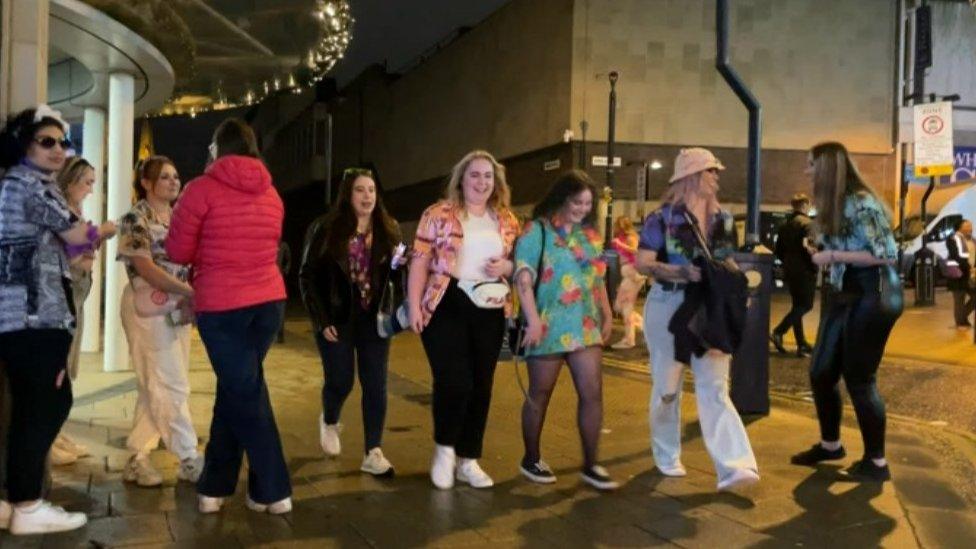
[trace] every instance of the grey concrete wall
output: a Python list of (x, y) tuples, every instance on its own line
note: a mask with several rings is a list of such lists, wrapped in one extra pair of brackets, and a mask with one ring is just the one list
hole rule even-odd
[(442, 175), (464, 154), (474, 148), (484, 148), (503, 158), (559, 142), (570, 123), (570, 91), (573, 0), (516, 0), (401, 77), (387, 77), (375, 73), (344, 90), (346, 102), (335, 107), (335, 170), (364, 159), (374, 161), (388, 189)]
[[(732, 2), (731, 40), (733, 64), (764, 106), (764, 148), (803, 150), (826, 138), (841, 140), (858, 153), (891, 153), (896, 57), (896, 3), (892, 0), (741, 0)], [(575, 128), (583, 118), (589, 121), (591, 139), (605, 139), (608, 85), (605, 74), (614, 69), (620, 72), (617, 138), (622, 141), (684, 145), (693, 144), (739, 148), (746, 144), (747, 113), (715, 69), (714, 0), (576, 0), (574, 19), (572, 122)]]

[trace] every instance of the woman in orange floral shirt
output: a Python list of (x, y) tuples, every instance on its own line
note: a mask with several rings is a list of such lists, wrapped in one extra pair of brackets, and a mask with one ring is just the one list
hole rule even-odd
[(433, 375), (433, 404), (435, 451), (431, 468), (431, 480), (440, 489), (452, 488), (455, 479), (477, 488), (491, 487), (494, 481), (478, 465), (490, 402), (494, 371), (504, 333), (506, 311), (510, 310), (510, 296), (506, 279), (512, 272), (511, 250), (518, 231), (517, 220), (509, 209), (509, 192), (503, 167), (486, 151), (472, 151), (453, 167), (444, 198), (425, 211), (418, 226), (408, 280), (408, 298), (411, 328), (421, 336)]
[(578, 421), (583, 450), (582, 480), (599, 489), (608, 490), (619, 486), (597, 462), (598, 443), (602, 425), (602, 345), (610, 336), (612, 316), (604, 280), (606, 265), (602, 258), (602, 238), (594, 227), (596, 187), (583, 171), (570, 171), (558, 178), (546, 196), (534, 209), (532, 221), (518, 242), (515, 254), (517, 269), (515, 277), (527, 325), (524, 341), (529, 368), (529, 391), (522, 410), (522, 428), (526, 451), (519, 469), (528, 479), (540, 483), (553, 483), (556, 479), (548, 465), (540, 458), (540, 439), (547, 407), (563, 364), (568, 363), (579, 398)]

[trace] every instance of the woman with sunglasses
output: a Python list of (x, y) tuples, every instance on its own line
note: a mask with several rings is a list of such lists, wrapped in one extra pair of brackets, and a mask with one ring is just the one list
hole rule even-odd
[(45, 105), (26, 110), (9, 119), (0, 134), (0, 168), (6, 170), (0, 183), (0, 360), (4, 363), (10, 390), (11, 412), (7, 445), (6, 493), (10, 505), (0, 503), (0, 520), (9, 519), (9, 531), (15, 535), (48, 533), (76, 529), (87, 523), (84, 513), (71, 513), (42, 499), (42, 487), (46, 457), (70, 410), (72, 403), (71, 381), (66, 366), (76, 321), (70, 290), (71, 284), (65, 245), (92, 245), (114, 234), (115, 226), (110, 221), (96, 227), (81, 222), (60, 195), (49, 187), (58, 171), (64, 166), (70, 142), (65, 136), (68, 126), (56, 111)]
[(402, 295), (399, 273), (394, 273), (395, 252), (401, 240), (397, 223), (385, 210), (371, 170), (348, 169), (344, 172), (337, 200), (330, 213), (318, 220), (310, 227), (299, 275), (302, 296), (315, 328), (314, 334), (322, 361), (325, 380), (322, 391), (323, 414), (319, 421), (321, 446), (326, 455), (334, 457), (341, 453), (339, 420), (342, 406), (352, 389), (357, 368), (362, 389), (362, 409), (365, 447), (361, 470), (375, 476), (392, 475), (393, 467), (380, 449), (387, 404), (386, 382), (390, 340), (378, 334), (377, 320), (382, 296), (388, 281), (394, 283), (394, 293)]
[(188, 267), (172, 260), (166, 253), (165, 244), (172, 217), (172, 205), (181, 189), (179, 176), (173, 162), (165, 156), (153, 156), (139, 162), (132, 188), (137, 200), (130, 211), (121, 218), (118, 260), (124, 262), (129, 282), (124, 289), (121, 300), (122, 322), (137, 380), (137, 397), (132, 429), (127, 440), (127, 447), (131, 454), (123, 473), (124, 480), (145, 487), (161, 486), (163, 478), (150, 461), (150, 454), (162, 442), (179, 460), (177, 480), (196, 482), (202, 471), (203, 461), (197, 450), (198, 439), (189, 411), (190, 384), (188, 379), (191, 327), (171, 313), (146, 314), (136, 308), (140, 293), (165, 292), (186, 311), (195, 293), (188, 283)]
[(202, 175), (189, 183), (175, 207), (165, 247), (170, 259), (181, 264), (192, 264), (193, 301), (198, 329), (217, 378), (216, 396), (203, 472), (197, 484), (199, 511), (210, 514), (220, 510), (226, 498), (234, 494), (245, 452), (249, 466), (246, 506), (253, 511), (281, 514), (292, 511), (290, 478), (265, 379), (263, 362), (281, 324), (286, 296), (284, 281), (276, 263), (284, 213), (283, 203), (260, 156), (254, 131), (243, 121), (232, 117), (219, 124), (213, 136), (213, 159)]
[[(717, 198), (719, 171), (725, 168), (709, 150), (701, 148), (682, 149), (675, 161), (674, 173), (658, 208), (647, 217), (641, 230), (637, 261), (639, 270), (655, 279), (645, 303), (645, 339), (650, 352), (652, 388), (649, 406), (653, 457), (658, 470), (665, 476), (684, 477), (687, 473), (680, 459), (681, 449), (680, 409), (685, 365), (675, 357), (675, 337), (669, 330), (669, 322), (684, 301), (686, 286), (702, 281), (701, 271), (692, 261), (709, 253), (717, 259), (725, 259), (736, 249), (735, 227), (731, 214), (721, 208)], [(711, 348), (700, 357), (692, 354), (689, 365), (694, 376), (699, 418), (704, 442), (716, 469), (718, 490), (723, 491), (748, 487), (759, 481), (758, 468), (746, 430), (729, 397), (729, 376), (731, 356)], [(702, 240), (710, 250), (702, 250)]]
[(433, 404), (435, 449), (430, 473), (433, 484), (440, 489), (452, 488), (456, 479), (475, 488), (493, 487), (493, 479), (478, 465), (490, 404), (494, 373), (504, 334), (506, 310), (510, 310), (509, 288), (503, 280), (512, 275), (513, 263), (510, 259), (515, 239), (519, 231), (517, 220), (509, 208), (510, 194), (503, 166), (487, 151), (471, 151), (452, 168), (444, 199), (426, 209), (418, 225), (409, 272), (408, 287), (409, 316), (412, 329), (420, 334), (433, 376)]

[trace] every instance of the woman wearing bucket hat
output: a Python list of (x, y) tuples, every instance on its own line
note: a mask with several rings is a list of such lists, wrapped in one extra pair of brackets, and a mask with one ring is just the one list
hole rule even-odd
[[(671, 318), (684, 300), (686, 285), (701, 281), (701, 273), (691, 260), (704, 255), (696, 231), (702, 235), (712, 255), (717, 259), (724, 259), (735, 249), (736, 237), (732, 215), (721, 209), (717, 198), (719, 171), (725, 168), (710, 151), (702, 148), (682, 149), (675, 162), (675, 170), (659, 207), (646, 218), (640, 237), (637, 262), (640, 272), (653, 276), (654, 282), (646, 300), (644, 333), (649, 348), (653, 386), (650, 401), (650, 418), (654, 461), (663, 475), (675, 477), (685, 476), (686, 472), (680, 460), (680, 405), (684, 364), (675, 359), (675, 338), (667, 328)], [(690, 364), (694, 377), (699, 416), (704, 442), (716, 468), (719, 490), (731, 490), (752, 485), (759, 480), (758, 467), (745, 429), (730, 400), (728, 382), (731, 356), (713, 348), (700, 357), (691, 356)]]

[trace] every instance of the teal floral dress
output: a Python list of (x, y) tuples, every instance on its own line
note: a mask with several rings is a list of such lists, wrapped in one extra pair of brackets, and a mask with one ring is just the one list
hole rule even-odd
[(527, 350), (526, 356), (537, 356), (568, 353), (588, 347), (602, 345), (599, 298), (607, 266), (602, 258), (602, 239), (596, 230), (578, 225), (555, 227), (548, 221), (532, 221), (516, 244), (515, 251), (516, 274), (523, 270), (529, 271), (535, 283), (541, 254), (541, 275), (536, 301), (543, 327), (543, 336), (540, 344)]
[[(888, 216), (884, 208), (873, 195), (867, 193), (849, 194), (845, 201), (843, 215), (845, 222), (839, 234), (834, 236), (821, 236), (821, 243), (825, 250), (848, 251), (868, 251), (877, 259), (896, 260), (898, 251)], [(829, 280), (834, 289), (840, 290), (843, 288), (843, 280), (847, 265), (843, 263), (832, 263), (830, 267)]]

